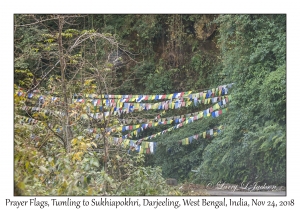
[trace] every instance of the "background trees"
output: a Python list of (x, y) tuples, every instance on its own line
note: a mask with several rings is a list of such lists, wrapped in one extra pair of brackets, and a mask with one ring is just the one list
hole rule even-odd
[[(15, 69), (14, 73), (15, 93), (15, 183), (22, 189), (24, 194), (36, 193), (41, 194), (162, 194), (167, 193), (167, 188), (158, 187), (163, 181), (161, 176), (199, 182), (224, 180), (233, 183), (244, 181), (262, 181), (274, 184), (285, 184), (286, 94), (285, 48), (286, 38), (286, 15), (15, 15), (14, 38), (14, 47)], [(138, 119), (158, 120), (156, 116), (170, 117), (196, 112), (208, 108), (208, 105), (200, 105), (168, 111), (163, 113), (153, 110), (120, 115), (116, 113), (107, 115), (112, 109), (102, 95), (113, 94), (165, 94), (188, 91), (199, 92), (233, 82), (236, 84), (229, 92), (232, 96), (228, 113), (219, 117), (200, 120), (151, 140), (160, 143), (155, 155), (146, 155), (145, 159), (136, 154), (127, 155), (127, 148), (120, 146), (113, 146), (115, 139), (127, 133), (110, 129), (125, 125), (123, 119), (129, 119), (137, 124)], [(210, 139), (196, 141), (189, 145), (179, 145), (178, 140), (225, 124), (222, 134)], [(157, 182), (150, 179), (141, 179), (134, 191), (130, 192), (125, 189), (132, 182), (132, 176), (137, 173), (157, 177)], [(140, 138), (154, 134), (168, 128), (167, 124), (142, 131), (136, 138)], [(32, 125), (27, 125), (30, 118), (41, 121)], [(192, 174), (192, 169), (200, 171)], [(73, 170), (75, 173), (67, 177)]]
[[(220, 26), (219, 30), (220, 34), (219, 43), (221, 51), (224, 74), (229, 75), (225, 79), (235, 81), (235, 87), (232, 93), (234, 99), (230, 106), (230, 114), (223, 120), (228, 125), (223, 138), (216, 138), (215, 142), (209, 145), (204, 155), (205, 161), (199, 166), (203, 176), (215, 176), (215, 180), (222, 178), (229, 182), (237, 181), (250, 181), (272, 182), (280, 184), (285, 184), (286, 151), (286, 121), (285, 117), (286, 109), (286, 44), (286, 19), (285, 15), (224, 15), (218, 17), (217, 21)], [(219, 174), (213, 173), (214, 170), (219, 170)]]

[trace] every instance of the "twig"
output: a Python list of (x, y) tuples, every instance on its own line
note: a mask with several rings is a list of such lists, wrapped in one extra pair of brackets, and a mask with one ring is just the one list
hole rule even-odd
[(63, 138), (54, 131), (53, 131), (49, 125), (47, 123), (47, 127), (48, 127), (50, 131), (52, 131), (54, 135), (58, 137), (60, 139), (61, 139), (62, 142), (59, 142), (63, 145), (64, 145), (64, 141)]
[[(60, 18), (58, 17), (50, 18), (43, 20), (38, 20), (33, 16), (37, 21), (33, 23), (26, 24), (20, 25), (14, 25), (17, 26), (21, 26), (21, 27), (33, 25), (47, 21), (54, 20), (56, 20)], [(74, 15), (72, 16), (66, 16), (67, 18), (74, 17), (80, 17), (82, 16)]]
[(47, 75), (48, 77), (48, 75), (58, 64), (59, 62), (60, 64), (60, 61), (56, 61), (58, 62), (46, 73), (38, 83), (39, 84), (37, 84), (32, 88), (31, 88), (25, 93), (28, 93), (37, 88), (40, 84), (46, 77)]

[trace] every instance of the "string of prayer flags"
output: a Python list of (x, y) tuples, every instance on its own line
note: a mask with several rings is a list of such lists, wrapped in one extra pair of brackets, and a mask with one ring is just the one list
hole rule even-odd
[[(225, 102), (224, 104), (221, 100), (220, 102), (214, 105), (214, 106), (207, 109), (202, 112), (198, 112), (187, 114), (186, 117), (187, 118), (193, 115), (193, 118), (187, 120), (189, 121), (184, 123), (190, 123), (193, 121), (203, 117), (205, 118), (211, 116), (214, 118), (215, 118), (222, 114), (223, 111), (220, 108), (227, 104)], [(184, 122), (185, 119), (184, 116), (177, 116), (173, 117), (169, 117), (168, 122), (162, 121), (157, 122), (159, 123), (153, 124), (155, 126), (163, 124), (172, 124), (173, 121), (170, 120), (174, 120), (175, 124), (177, 124), (183, 122)], [(103, 117), (103, 113), (91, 113), (87, 115), (95, 119), (102, 119)], [(130, 127), (125, 127), (124, 129), (122, 125), (122, 130), (121, 129), (120, 127), (113, 129), (112, 127), (112, 131), (125, 131), (130, 130)], [(149, 123), (153, 120), (148, 120), (144, 119), (148, 122), (150, 128), (151, 126), (152, 128), (152, 123)], [(104, 112), (104, 116), (109, 116), (110, 114), (109, 110), (108, 112)], [(131, 133), (132, 137), (133, 135), (137, 135), (139, 132)], [(159, 118), (159, 114), (158, 117), (154, 120), (156, 120)], [(226, 111), (225, 109), (225, 111), (224, 114)]]
[[(150, 110), (163, 110), (174, 109), (178, 109), (182, 107), (188, 107), (192, 105), (204, 103), (205, 104), (211, 104), (218, 103), (219, 105), (220, 106), (224, 104), (228, 103), (230, 97), (232, 96), (227, 95), (225, 96), (216, 97), (212, 99), (204, 99), (204, 101), (199, 101), (198, 99), (196, 103), (192, 101), (179, 100), (175, 101), (166, 101), (155, 103), (123, 103), (123, 107), (120, 106), (113, 110), (115, 111), (119, 111), (122, 113), (130, 113), (135, 111)], [(216, 105), (214, 109), (218, 109), (218, 105)], [(114, 106), (113, 103), (112, 106)]]
[(193, 99), (197, 97), (201, 97), (208, 98), (212, 96), (219, 95), (219, 96), (228, 94), (228, 88), (231, 88), (234, 83), (230, 83), (230, 84), (218, 86), (217, 88), (213, 88), (211, 89), (205, 90), (199, 93), (192, 93), (192, 91), (183, 92), (168, 94), (148, 95), (104, 95), (100, 96), (95, 94), (87, 94), (84, 96), (91, 98), (102, 98), (109, 99), (109, 98), (122, 99), (124, 103), (125, 102), (141, 102), (144, 100), (153, 100), (170, 99), (174, 99), (182, 97), (187, 97)]
[(155, 123), (142, 124), (141, 127), (135, 127), (132, 132), (127, 135), (131, 136), (137, 136), (139, 133), (148, 128), (155, 127), (161, 125), (165, 125), (172, 124), (173, 120), (168, 120), (170, 121), (154, 122)]
[(19, 121), (22, 125), (22, 123), (27, 123), (32, 125), (37, 124), (37, 123), (42, 124), (42, 122), (33, 118), (22, 116), (17, 115), (15, 119), (17, 120), (21, 120)]
[[(200, 113), (196, 115), (191, 117), (183, 122), (176, 125), (167, 129), (155, 134), (153, 134), (150, 136), (145, 137), (141, 139), (138, 140), (141, 141), (149, 140), (158, 136), (166, 133), (173, 130), (180, 128), (185, 125), (192, 123), (197, 120), (203, 118), (200, 116), (203, 116), (205, 118), (204, 116), (206, 115), (201, 115), (201, 113)], [(227, 112), (225, 111), (229, 108), (223, 108), (225, 109), (221, 109), (221, 113), (220, 110), (213, 111), (214, 114), (210, 114), (209, 112), (209, 108), (208, 111), (207, 116), (217, 117), (216, 116), (216, 112), (218, 112), (218, 116), (221, 114), (219, 113), (223, 114)], [(121, 137), (124, 139), (126, 139), (131, 137), (134, 135), (128, 134)], [(204, 112), (208, 110), (206, 110), (202, 111)]]
[[(102, 95), (101, 99), (96, 99), (94, 94), (92, 99), (85, 99), (79, 98), (71, 100), (74, 103), (83, 103), (87, 104), (88, 114), (82, 114), (81, 117), (85, 119), (89, 116), (98, 119), (112, 115), (132, 112), (137, 110), (139, 111), (153, 109), (164, 110), (156, 119), (158, 122), (144, 124), (140, 125), (134, 125), (126, 127), (122, 126), (122, 130), (123, 132), (128, 130), (133, 131), (117, 139), (118, 141), (136, 136), (146, 128), (156, 126), (163, 124), (171, 124), (173, 121), (176, 125), (161, 132), (142, 139), (140, 140), (148, 140), (171, 131), (171, 130), (179, 128), (196, 120), (212, 116), (214, 118), (226, 112), (228, 108), (222, 109), (231, 99), (231, 95), (227, 95), (231, 85), (221, 86), (217, 88), (197, 93), (192, 93), (191, 91), (171, 94), (155, 95), (126, 95), (124, 98), (122, 95), (114, 97), (111, 95)], [(172, 117), (168, 119), (162, 119), (159, 117), (169, 109), (176, 109), (193, 105), (197, 105), (202, 103), (207, 104), (211, 103), (215, 105), (201, 112), (198, 112), (180, 116)], [(27, 94), (28, 99), (37, 99), (39, 104), (37, 107), (22, 106), (22, 110), (40, 111), (45, 101), (55, 102), (59, 100), (59, 97), (40, 95), (37, 90)], [(155, 103), (140, 103), (144, 100), (168, 100)], [(30, 118), (22, 121), (32, 124), (37, 123), (37, 120)], [(108, 111), (97, 113), (96, 110), (102, 111), (104, 107), (111, 107), (112, 108)], [(62, 112), (49, 112), (45, 109), (44, 113), (64, 115)], [(26, 96), (20, 89), (17, 94), (19, 96)], [(94, 105), (94, 113), (90, 113), (90, 106)], [(110, 133), (114, 129), (109, 128), (105, 130)], [(192, 140), (190, 139), (184, 141), (186, 144)], [(94, 131), (99, 132), (95, 128)], [(57, 127), (58, 131), (61, 129)], [(119, 127), (114, 130), (120, 129)], [(128, 102), (134, 102), (132, 103), (126, 103)]]
[[(17, 121), (18, 119), (20, 124), (26, 123), (32, 125), (37, 125), (35, 124), (42, 126), (40, 127), (45, 127), (45, 122), (37, 120), (36, 119), (24, 116), (16, 115), (15, 118)], [(62, 130), (62, 129), (59, 125), (55, 124), (54, 125), (48, 124), (49, 127), (56, 130), (58, 132)]]
[[(132, 140), (126, 139), (122, 141), (121, 142), (119, 138), (113, 138), (114, 143), (117, 144), (121, 144), (123, 148), (129, 148), (127, 153), (136, 152), (146, 154), (154, 154), (158, 147), (158, 143), (156, 142), (146, 142), (139, 140)], [(204, 139), (208, 139), (216, 136), (224, 129), (223, 125), (210, 129), (207, 130), (202, 133), (198, 134), (195, 134), (177, 141), (183, 145), (187, 145), (192, 144), (193, 140), (198, 140), (201, 135), (203, 133), (202, 138)]]
[[(121, 115), (121, 113), (129, 113), (135, 111), (150, 110), (160, 110), (177, 109), (183, 107), (187, 107), (193, 104), (195, 105), (203, 103), (208, 104), (213, 103), (211, 104), (218, 103), (213, 108), (214, 110), (218, 109), (218, 106), (221, 106), (227, 103), (231, 100), (231, 95), (228, 95), (210, 98), (201, 99), (196, 98), (199, 94), (199, 97), (204, 95), (200, 93), (198, 94), (189, 94), (194, 97), (193, 101), (187, 101), (183, 99), (172, 101), (172, 100), (155, 103), (128, 103), (118, 102), (113, 99), (107, 99), (103, 100), (105, 108), (111, 107), (111, 111), (104, 112), (104, 116), (115, 115)], [(95, 113), (97, 110), (102, 111), (103, 107), (100, 99), (87, 100), (81, 99), (73, 99), (73, 103), (87, 103), (87, 109), (90, 109), (90, 106), (88, 104), (94, 105), (94, 113), (90, 113), (89, 116), (95, 119), (99, 119), (103, 118), (103, 113)], [(39, 96), (38, 101), (43, 103), (47, 98), (43, 96)], [(51, 97), (49, 101), (54, 102), (59, 99), (56, 97)], [(210, 97), (210, 93), (214, 92), (209, 90), (205, 97)], [(84, 120), (87, 116), (83, 116)], [(33, 95), (31, 93), (30, 97)], [(226, 93), (226, 90), (223, 91)], [(205, 117), (207, 116), (205, 113)]]
[(223, 128), (224, 130), (224, 126), (222, 125), (215, 128), (211, 129), (210, 129), (201, 133), (193, 135), (183, 139), (179, 140), (179, 144), (180, 143), (183, 145), (187, 145), (192, 143), (194, 141), (192, 140), (197, 140), (201, 135), (203, 139), (210, 138), (217, 136), (222, 130)]
[[(121, 144), (123, 148), (128, 148), (129, 146), (128, 153), (130, 153), (132, 151), (140, 153), (149, 154), (154, 154), (157, 149), (157, 142), (140, 142), (132, 140), (125, 139), (127, 140), (123, 140)], [(117, 144), (120, 144), (119, 140), (115, 139), (114, 138), (114, 142)]]
[[(111, 103), (120, 102), (135, 102), (139, 103), (145, 100), (161, 100), (166, 99), (170, 100), (171, 99), (188, 98), (191, 100), (189, 101), (194, 101), (195, 106), (198, 102), (198, 100), (201, 100), (211, 98), (217, 96), (223, 96), (228, 94), (228, 88), (232, 87), (233, 83), (229, 83), (231, 84), (223, 85), (219, 86), (216, 88), (209, 89), (201, 92), (196, 93), (192, 93), (192, 91), (168, 94), (150, 95), (118, 95), (102, 94), (101, 96), (96, 94), (74, 94), (74, 97), (78, 98), (77, 99), (73, 99), (73, 102), (79, 102), (81, 103), (86, 101), (83, 98), (84, 95), (86, 99), (108, 99), (103, 101), (107, 106)], [(34, 99), (39, 98), (38, 94), (40, 94), (40, 91), (36, 90), (33, 91), (27, 94), (28, 99)], [(18, 97), (19, 96), (25, 95), (23, 91), (19, 90), (17, 93)], [(52, 98), (53, 98), (53, 96), (47, 96), (47, 99)], [(55, 97), (57, 101), (57, 99), (59, 98)], [(115, 100), (115, 99), (119, 99), (120, 100)], [(107, 100), (110, 99), (112, 100)], [(115, 101), (110, 101), (113, 100)]]

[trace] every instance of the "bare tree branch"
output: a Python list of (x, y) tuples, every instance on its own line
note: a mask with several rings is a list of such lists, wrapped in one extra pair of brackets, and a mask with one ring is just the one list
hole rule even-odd
[[(58, 20), (59, 18), (59, 16), (53, 17), (55, 18), (50, 18), (42, 20), (39, 20), (36, 19), (34, 15), (29, 15), (31, 16), (37, 21), (33, 23), (26, 24), (20, 25), (14, 25), (17, 26), (21, 27), (35, 25), (41, 23), (52, 20)], [(85, 16), (77, 15), (67, 15), (65, 16), (64, 14), (64, 17), (68, 18), (77, 17), (83, 17)]]
[(26, 93), (28, 93), (37, 88), (40, 84), (48, 75), (60, 62), (61, 61), (57, 61), (57, 63), (44, 75), (41, 79), (34, 87), (29, 89)]
[(64, 140), (61, 136), (56, 133), (58, 132), (56, 132), (47, 124), (48, 129), (51, 131), (52, 131), (53, 134), (58, 137), (61, 141), (59, 141), (63, 146), (64, 144)]

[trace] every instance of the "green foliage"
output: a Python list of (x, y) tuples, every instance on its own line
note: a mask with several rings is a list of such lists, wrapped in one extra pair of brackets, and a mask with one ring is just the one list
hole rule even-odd
[(18, 86), (26, 88), (30, 88), (32, 84), (33, 80), (33, 76), (34, 76), (30, 70), (28, 69), (23, 70), (19, 69), (16, 69), (15, 72), (14, 78), (15, 82)]
[[(154, 193), (158, 195), (164, 195), (169, 192), (159, 168), (143, 167), (143, 163), (134, 157), (127, 157), (124, 150), (113, 152), (108, 156), (108, 145), (111, 138), (108, 133), (105, 133), (105, 128), (120, 124), (115, 117), (108, 117), (104, 120), (86, 120), (79, 117), (87, 112), (82, 104), (69, 103), (75, 93), (79, 92), (83, 94), (96, 93), (100, 90), (107, 92), (117, 85), (113, 83), (115, 77), (111, 73), (113, 68), (106, 60), (107, 56), (115, 48), (101, 40), (93, 38), (95, 30), (88, 30), (66, 29), (61, 31), (61, 40), (57, 28), (50, 32), (34, 27), (38, 32), (30, 42), (34, 53), (41, 57), (34, 57), (35, 61), (27, 65), (30, 70), (15, 70), (17, 82), (24, 87), (28, 88), (32, 85), (30, 80), (33, 76), (33, 69), (37, 68), (42, 74), (46, 82), (39, 89), (44, 96), (49, 94), (60, 97), (59, 101), (52, 103), (47, 102), (38, 104), (43, 110), (35, 113), (28, 112), (24, 113), (19, 109), (24, 105), (36, 106), (32, 100), (26, 100), (27, 95), (15, 96), (15, 110), (20, 114), (35, 118), (43, 122), (35, 125), (24, 124), (17, 119), (15, 123), (15, 166), (16, 170), (14, 180), (22, 195), (113, 195), (117, 194), (124, 195), (148, 195)], [(89, 126), (100, 128), (100, 132), (104, 135), (98, 140), (93, 138), (91, 134), (85, 131)], [(113, 41), (114, 36), (107, 34), (100, 35), (103, 39)], [(31, 54), (15, 51), (17, 56), (29, 58)], [(141, 175), (142, 180), (134, 185), (132, 183), (136, 175)], [(75, 45), (84, 36), (89, 37), (82, 45)], [(22, 31), (27, 32), (28, 28), (18, 29), (16, 35)], [(97, 78), (88, 79), (90, 72)], [(59, 66), (55, 67), (56, 60), (60, 61)], [(23, 40), (15, 46), (23, 44)], [(98, 153), (93, 151), (99, 147)], [(46, 63), (44, 67), (39, 62)], [(115, 147), (115, 151), (121, 148)], [(18, 63), (17, 67), (22, 68)], [(104, 107), (104, 111), (109, 110)], [(40, 75), (35, 72), (37, 77)]]
[(286, 77), (285, 66), (281, 66), (275, 71), (271, 72), (264, 82), (262, 88), (260, 98), (261, 101), (265, 101), (268, 103), (263, 103), (263, 107), (262, 108), (263, 112), (262, 114), (268, 119), (272, 118), (271, 119), (275, 120), (284, 126), (286, 123)]
[(191, 58), (190, 65), (189, 63), (190, 69), (191, 70), (187, 70), (186, 80), (185, 78), (187, 88), (194, 90), (196, 90), (200, 88), (210, 87), (220, 85), (220, 77), (217, 73), (221, 72), (221, 65), (219, 65), (219, 61), (217, 59), (210, 55), (204, 54), (203, 52), (199, 51), (198, 52), (194, 54)]
[[(15, 147), (15, 166), (16, 170), (14, 176), (15, 183), (20, 190), (22, 195), (165, 195), (169, 193), (169, 189), (161, 175), (161, 168), (143, 167), (138, 160), (142, 157), (133, 157), (125, 155), (120, 156), (113, 154), (122, 164), (121, 168), (115, 168), (111, 162), (109, 166), (114, 171), (122, 170), (122, 177), (114, 177), (113, 173), (108, 173), (103, 170), (99, 170), (104, 166), (99, 163), (99, 156), (97, 153), (76, 151), (76, 145), (73, 152), (67, 153), (61, 148), (50, 148), (56, 152), (52, 155), (45, 149), (43, 153), (33, 146), (24, 146), (29, 143), (21, 140), (26, 139), (23, 132), (22, 139), (18, 137), (20, 131), (16, 130)], [(80, 147), (84, 146), (81, 142)]]
[[(148, 195), (165, 195), (169, 194), (170, 190), (165, 180), (162, 176), (162, 171), (160, 167), (144, 167), (144, 159), (143, 155), (130, 155), (126, 156), (118, 157), (119, 162), (121, 159), (122, 165), (119, 166), (120, 177), (114, 181), (118, 183), (117, 187), (113, 191), (115, 195), (141, 195), (139, 196)], [(114, 166), (112, 165), (109, 167), (114, 168)]]
[[(284, 131), (280, 130), (280, 127), (275, 125), (270, 125), (260, 129), (256, 132), (248, 132), (244, 137), (234, 144), (232, 142), (228, 137), (227, 131), (225, 131), (225, 138), (216, 137), (206, 149), (203, 155), (203, 162), (199, 168), (199, 172), (197, 178), (200, 182), (209, 181), (217, 182), (221, 180), (231, 183), (254, 182), (266, 183), (284, 185), (286, 178), (285, 168), (286, 166), (286, 157), (285, 150), (286, 144), (285, 139), (286, 137)], [(214, 172), (218, 170), (218, 174)]]
[(146, 92), (150, 92), (150, 91), (154, 94), (165, 93), (169, 93), (173, 91), (171, 90), (174, 90), (172, 86), (172, 81), (170, 72), (160, 72), (162, 73), (151, 74), (151, 73), (147, 75), (147, 79), (145, 84), (146, 88), (145, 90)]
[(243, 181), (259, 181), (271, 184), (285, 184), (286, 164), (285, 144), (286, 138), (285, 132), (286, 128), (285, 120), (286, 100), (286, 75), (285, 62), (286, 30), (285, 15), (220, 15), (216, 21), (220, 26), (219, 29), (220, 34), (219, 43), (224, 68), (223, 73), (228, 75), (224, 81), (231, 81), (235, 83), (232, 95), (234, 99), (230, 106), (230, 115), (224, 119), (223, 124), (227, 124), (225, 133), (222, 138), (217, 137), (207, 148), (203, 156), (204, 161), (199, 168), (198, 180), (206, 180), (209, 178), (214, 181), (218, 182), (220, 180), (233, 183), (234, 182), (239, 184)]
[(165, 134), (155, 138), (156, 139), (152, 141), (158, 141), (158, 146), (156, 154), (152, 157), (153, 156), (146, 156), (146, 160), (149, 165), (153, 165), (162, 166), (163, 170), (163, 176), (166, 178), (175, 178), (179, 181), (189, 180), (190, 181), (200, 181), (189, 178), (194, 174), (191, 171), (199, 166), (203, 160), (203, 156), (202, 155), (206, 148), (210, 143), (212, 139), (203, 139), (201, 135), (198, 140), (193, 140), (192, 144), (186, 145), (182, 145), (179, 140), (193, 135), (201, 133), (205, 131), (214, 127), (223, 116), (219, 116), (221, 117), (215, 119), (209, 118), (204, 119), (188, 124), (182, 128), (174, 130), (171, 134)]

